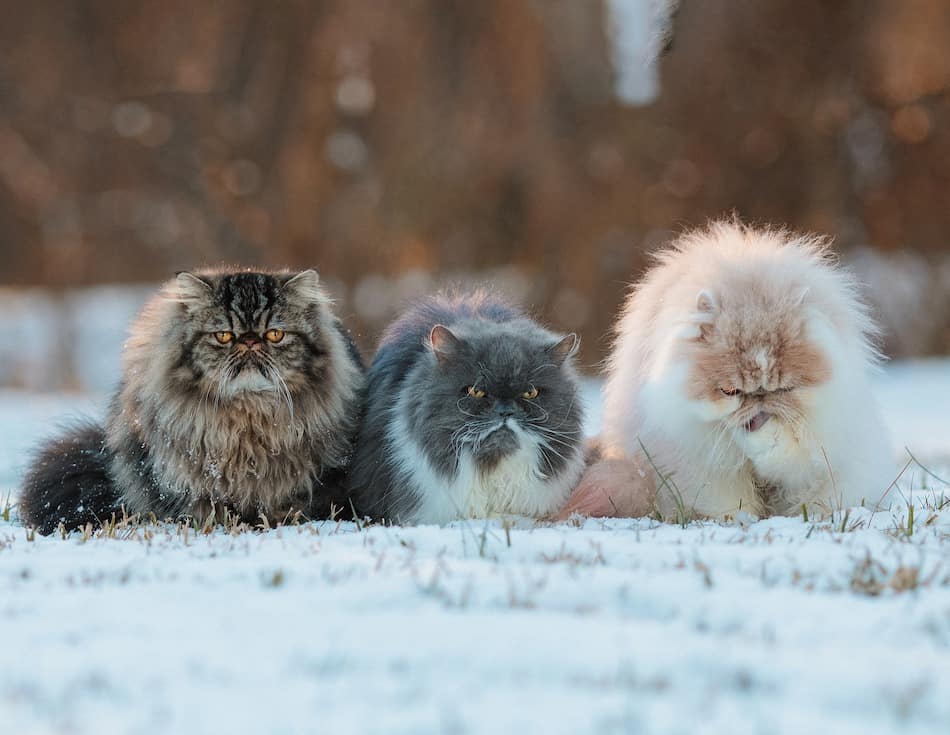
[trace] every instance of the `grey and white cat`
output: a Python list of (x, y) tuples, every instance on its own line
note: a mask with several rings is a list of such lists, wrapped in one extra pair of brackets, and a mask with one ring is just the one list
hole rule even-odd
[(299, 273), (211, 272), (178, 274), (151, 300), (133, 325), (125, 347), (123, 378), (104, 426), (85, 424), (45, 446), (25, 480), (19, 511), (26, 522), (49, 534), (61, 523), (68, 529), (104, 520), (123, 507), (132, 514), (153, 514), (160, 519), (193, 516), (203, 521), (214, 511), (227, 511), (251, 523), (262, 515), (279, 522), (297, 510), (308, 516), (322, 515), (339, 492), (359, 420), (364, 371), (358, 352), (336, 316), (314, 270)]
[(496, 297), (479, 292), (470, 295), (430, 297), (416, 304), (386, 330), (368, 374), (366, 412), (348, 482), (357, 510), (374, 518), (403, 523), (444, 523), (452, 520), (512, 514), (542, 517), (563, 506), (583, 470), (582, 415), (574, 356), (579, 345), (576, 335), (555, 335)]

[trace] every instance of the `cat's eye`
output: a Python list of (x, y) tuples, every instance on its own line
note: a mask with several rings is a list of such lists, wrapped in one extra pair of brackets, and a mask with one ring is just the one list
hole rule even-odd
[(529, 400), (533, 400), (537, 398), (539, 394), (539, 390), (535, 387), (532, 386), (531, 389), (522, 393), (522, 398)]
[(720, 390), (722, 394), (728, 397), (734, 397), (742, 394), (742, 391), (736, 388), (721, 388)]
[(469, 386), (467, 389), (467, 395), (473, 398), (480, 399), (484, 398), (486, 394), (484, 390), (479, 389), (473, 386)]
[(275, 344), (280, 342), (284, 339), (285, 331), (281, 329), (274, 328), (267, 331), (264, 336), (270, 342)]
[(229, 344), (234, 340), (235, 336), (233, 332), (229, 331), (221, 331), (213, 333), (216, 339), (220, 344)]

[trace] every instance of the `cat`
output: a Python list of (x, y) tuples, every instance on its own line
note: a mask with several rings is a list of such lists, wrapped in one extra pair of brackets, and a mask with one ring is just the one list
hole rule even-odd
[(591, 515), (612, 515), (615, 504), (644, 508), (644, 499), (655, 487), (657, 511), (666, 519), (735, 517), (741, 510), (755, 516), (799, 514), (810, 506), (822, 513), (878, 501), (892, 479), (890, 448), (883, 420), (871, 393), (870, 378), (880, 359), (873, 342), (879, 335), (851, 275), (836, 265), (823, 240), (772, 229), (755, 229), (725, 220), (683, 235), (657, 257), (657, 263), (634, 289), (623, 309), (612, 354), (608, 360), (602, 440), (606, 454), (627, 464), (621, 472), (610, 473), (592, 466), (568, 507), (584, 508)]
[(48, 535), (62, 524), (67, 530), (100, 523), (121, 512), (169, 520), (190, 516), (202, 521), (224, 510), (245, 522), (282, 521), (297, 511), (309, 517), (326, 513), (330, 502), (342, 497), (339, 492), (358, 426), (365, 369), (356, 347), (336, 316), (315, 272), (181, 272), (148, 303), (133, 326), (124, 350), (123, 376), (104, 425), (84, 423), (46, 445), (27, 474), (18, 503), (22, 520)]
[(377, 520), (413, 524), (442, 524), (457, 519), (482, 518), (512, 514), (540, 518), (563, 506), (583, 469), (582, 410), (574, 358), (580, 344), (576, 335), (557, 336), (498, 298), (484, 292), (429, 297), (412, 306), (386, 330), (369, 370), (365, 415), (348, 481), (357, 510)]

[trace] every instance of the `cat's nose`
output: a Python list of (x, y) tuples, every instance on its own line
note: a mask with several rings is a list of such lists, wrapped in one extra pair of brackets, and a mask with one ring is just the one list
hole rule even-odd
[(242, 335), (238, 338), (238, 343), (250, 349), (252, 349), (261, 344), (261, 340), (256, 335), (249, 333)]
[(501, 418), (509, 418), (515, 416), (515, 406), (513, 401), (504, 401), (500, 400), (495, 402), (495, 413)]

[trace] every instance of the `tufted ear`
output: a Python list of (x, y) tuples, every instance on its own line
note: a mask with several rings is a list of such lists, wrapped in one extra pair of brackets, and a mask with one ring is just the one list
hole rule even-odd
[(560, 365), (577, 354), (580, 346), (580, 339), (574, 332), (564, 337), (554, 344), (547, 348), (548, 354)]
[(436, 357), (440, 365), (444, 364), (454, 358), (459, 352), (461, 345), (461, 341), (450, 329), (443, 325), (439, 324), (432, 327), (426, 344)]
[(213, 286), (206, 280), (190, 272), (183, 271), (176, 274), (175, 283), (169, 291), (172, 298), (184, 304), (191, 304), (205, 301), (210, 298), (213, 292)]
[(314, 269), (308, 269), (293, 276), (284, 284), (281, 290), (288, 293), (293, 293), (305, 301), (323, 301), (325, 298), (324, 294), (319, 285), (319, 275)]

